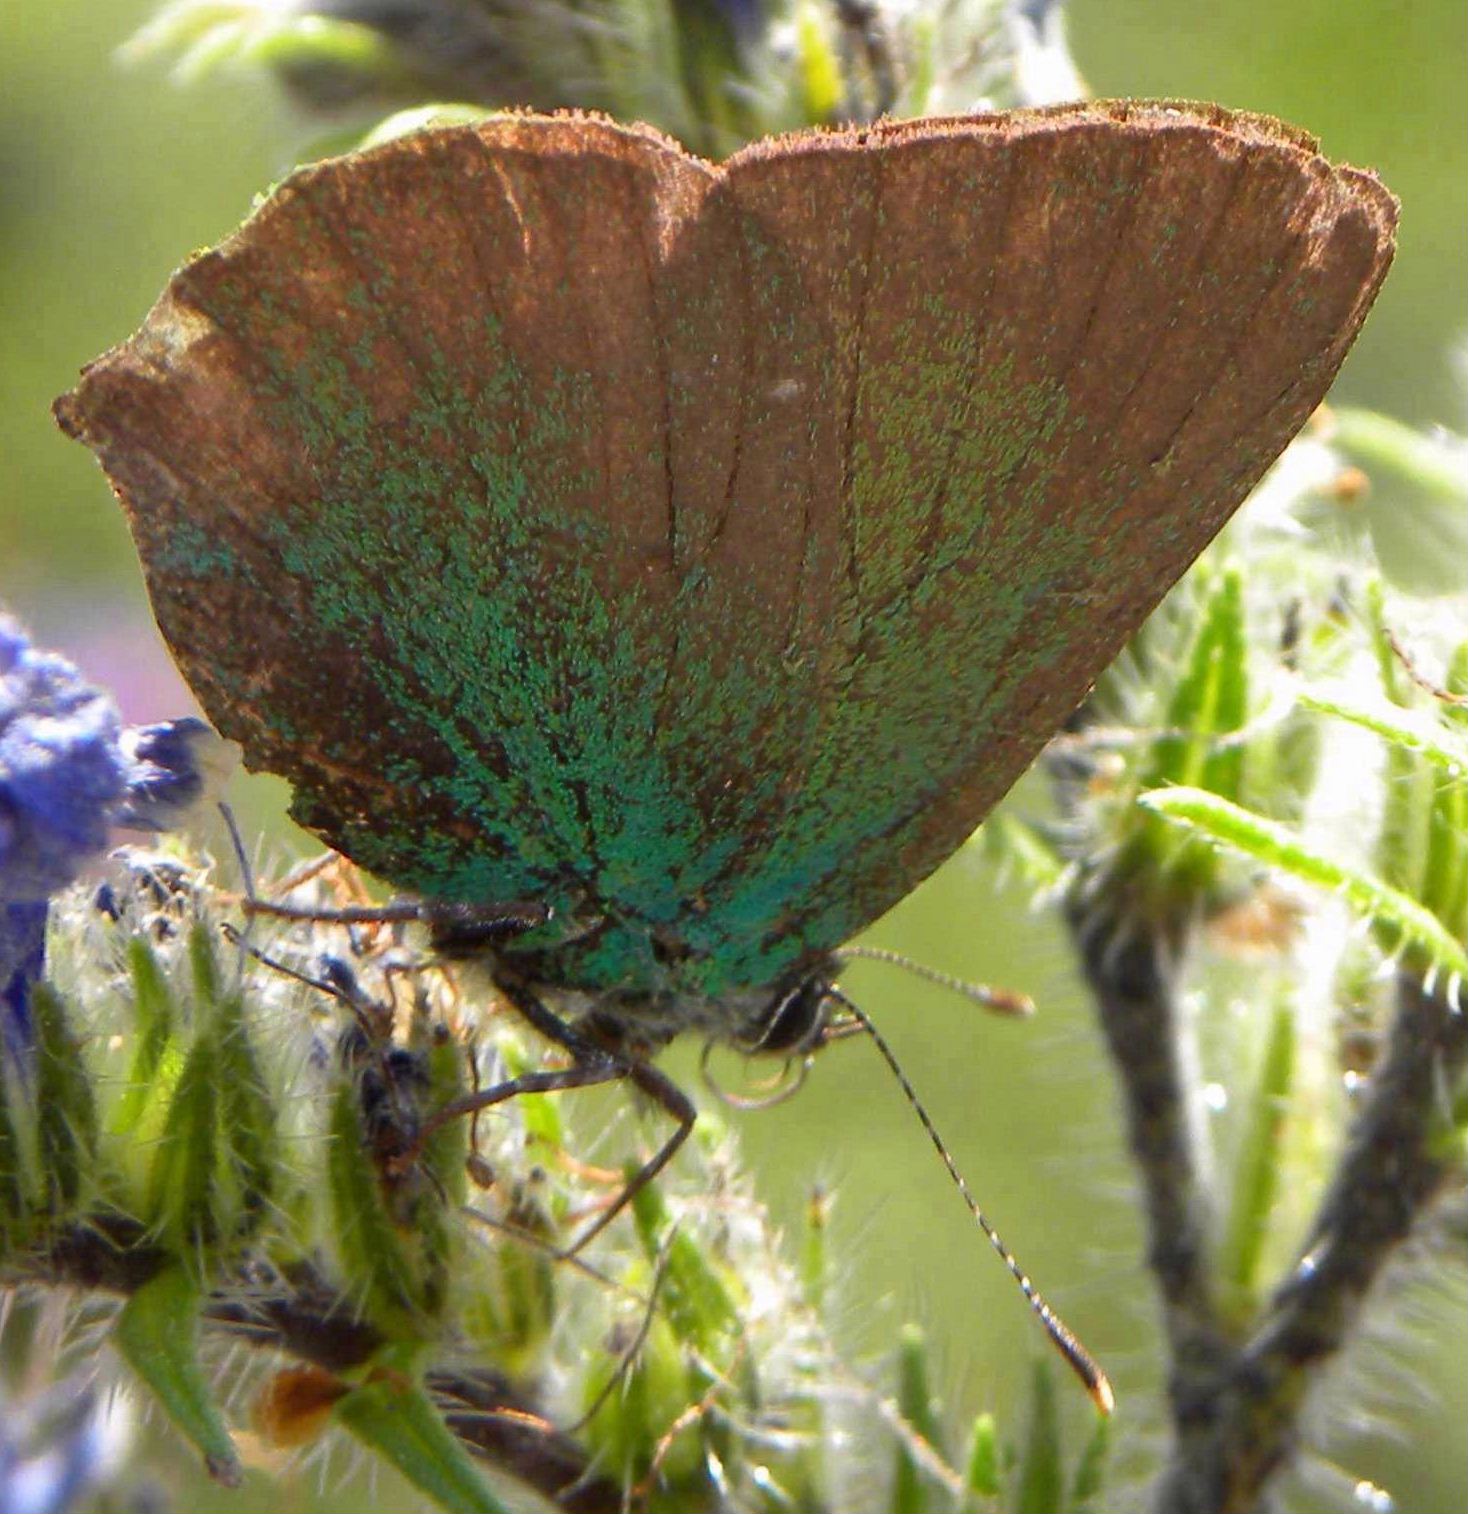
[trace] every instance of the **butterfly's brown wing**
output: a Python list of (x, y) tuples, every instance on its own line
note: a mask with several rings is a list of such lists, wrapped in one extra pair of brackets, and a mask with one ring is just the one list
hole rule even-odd
[(513, 117), (417, 136), (295, 175), (236, 237), (181, 271), (139, 335), (91, 368), (60, 417), (98, 451), (130, 511), (160, 622), (213, 720), (296, 786), (298, 815), (336, 845), (399, 884), (447, 898), (546, 897), (567, 917), (606, 924), (563, 962), (568, 981), (653, 984), (670, 969), (706, 991), (770, 982), (793, 958), (829, 948), (883, 911), (961, 842), (1251, 486), (1325, 391), (1385, 272), (1395, 207), (1373, 178), (1330, 167), (1296, 136), (1268, 123), (1195, 108), (1094, 107), (773, 139), (712, 170), (652, 133), (582, 118)]
[(1115, 104), (954, 121), (908, 123), (838, 138), (775, 140), (737, 156), (721, 186), (804, 275), (810, 304), (824, 313), (831, 381), (810, 400), (844, 417), (844, 450), (824, 487), (841, 498), (835, 552), (842, 564), (842, 610), (813, 644), (826, 663), (819, 734), (789, 754), (800, 798), (772, 828), (749, 827), (746, 853), (715, 897), (717, 914), (773, 939), (840, 940), (891, 905), (966, 837), (1070, 712), (1103, 667), (1232, 512), (1324, 395), (1385, 275), (1392, 252), (1396, 203), (1373, 176), (1330, 166), (1305, 137), (1277, 123), (1208, 108)]

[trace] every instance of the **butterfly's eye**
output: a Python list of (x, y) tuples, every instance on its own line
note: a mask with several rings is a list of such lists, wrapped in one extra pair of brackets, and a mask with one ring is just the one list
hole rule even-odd
[(788, 1054), (812, 1051), (820, 1044), (827, 1017), (829, 983), (824, 975), (806, 976), (792, 987), (776, 995), (768, 1007), (762, 1025), (746, 1047), (752, 1054)]

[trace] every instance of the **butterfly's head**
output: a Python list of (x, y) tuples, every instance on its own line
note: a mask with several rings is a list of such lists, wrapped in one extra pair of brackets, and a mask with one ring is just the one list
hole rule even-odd
[[(842, 998), (834, 983), (839, 965), (835, 957), (822, 956), (783, 977), (773, 989), (740, 1006), (744, 1013), (729, 1016), (724, 1026), (710, 1031), (704, 1047), (701, 1070), (706, 1087), (723, 1103), (744, 1110), (767, 1108), (792, 1096), (804, 1083), (815, 1053), (830, 1042), (850, 1033), (847, 1016), (841, 1012)], [(757, 1084), (752, 1093), (735, 1093), (722, 1086), (713, 1075), (710, 1057), (721, 1042), (748, 1056), (776, 1056), (783, 1059), (783, 1068), (771, 1079)]]
[(722, 1043), (745, 1055), (774, 1055), (789, 1060), (804, 1059), (839, 1032), (839, 1017), (832, 1014), (836, 963), (822, 956), (781, 978), (773, 987), (731, 989), (715, 994), (691, 992), (684, 986), (602, 992), (571, 989), (544, 976), (538, 983), (562, 1014), (594, 1042), (613, 1052), (648, 1057), (685, 1032), (703, 1033), (711, 1047)]
[(831, 1037), (835, 1000), (831, 997), (838, 965), (832, 959), (822, 958), (813, 967), (805, 967), (797, 974), (782, 981), (758, 1011), (750, 1024), (730, 1038), (740, 1050), (752, 1055), (804, 1056), (821, 1048)]

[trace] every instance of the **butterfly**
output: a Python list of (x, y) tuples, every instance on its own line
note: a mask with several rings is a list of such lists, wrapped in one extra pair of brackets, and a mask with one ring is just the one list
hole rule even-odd
[(1302, 132), (1211, 106), (1096, 102), (1040, 111), (883, 124), (765, 139), (714, 166), (650, 129), (587, 116), (506, 115), (416, 134), (293, 173), (231, 238), (181, 268), (137, 335), (96, 362), (56, 408), (62, 428), (96, 450), (128, 513), (161, 629), (208, 714), (254, 765), (290, 779), (295, 819), (376, 875), (449, 908), (537, 900), (541, 924), (486, 948), (503, 987), (588, 1067), (599, 1057), (659, 1078), (640, 1056), (688, 1028), (766, 1051), (820, 1044), (839, 947), (911, 890), (969, 836), (1323, 398), (1391, 261), (1396, 203), (1372, 174), (1330, 166)]

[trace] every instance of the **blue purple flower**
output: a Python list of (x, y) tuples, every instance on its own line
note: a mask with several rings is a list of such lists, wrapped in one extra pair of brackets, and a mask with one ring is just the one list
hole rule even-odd
[(173, 829), (207, 794), (210, 776), (218, 768), (220, 749), (226, 745), (203, 720), (192, 717), (124, 729), (120, 744), (127, 764), (125, 801), (114, 818), (116, 824), (145, 832)]
[(73, 664), (56, 654), (37, 652), (16, 623), (0, 618), (0, 898), (9, 904), (41, 901), (73, 880), (82, 864), (106, 845), (113, 808), (123, 795), (128, 774), (121, 747), (121, 720), (109, 697), (85, 682)]
[(7, 1389), (0, 1384), (0, 1506), (9, 1514), (68, 1514), (90, 1496), (109, 1488), (132, 1441), (132, 1414), (124, 1402), (89, 1385), (63, 1379), (21, 1399), (7, 1396)]
[(85, 864), (104, 849), (114, 823), (157, 831), (173, 824), (203, 794), (207, 743), (218, 741), (201, 721), (193, 719), (126, 729), (109, 695), (88, 684), (69, 659), (37, 650), (14, 620), (0, 614), (0, 1038), (13, 1049), (29, 1041), (28, 987), (42, 974), (48, 899), (76, 878)]

